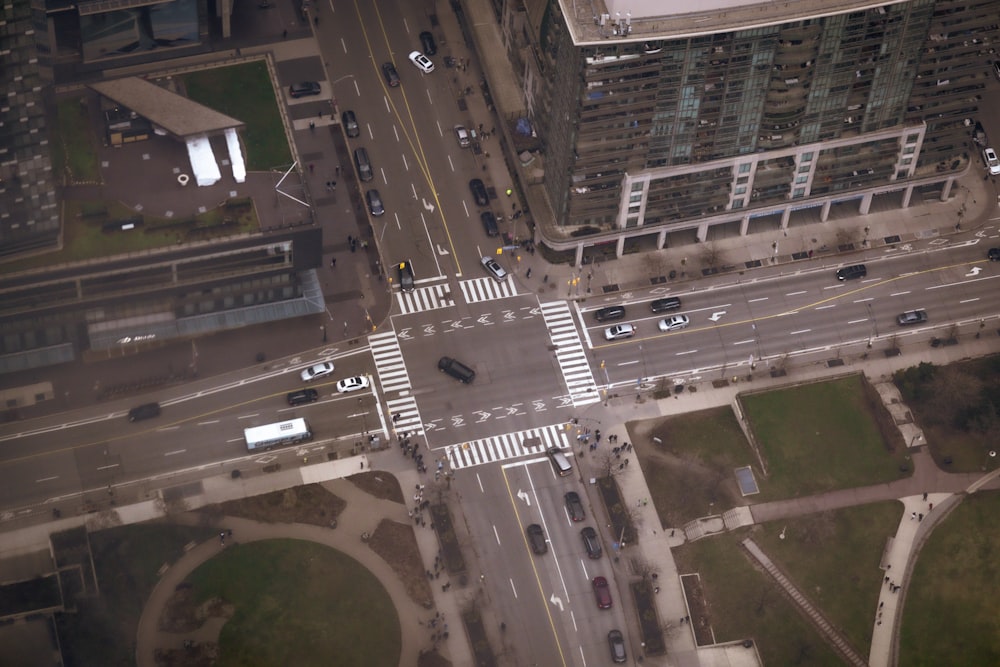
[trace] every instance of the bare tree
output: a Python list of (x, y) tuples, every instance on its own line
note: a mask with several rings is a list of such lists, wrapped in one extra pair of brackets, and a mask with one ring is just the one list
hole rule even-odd
[(709, 241), (702, 245), (701, 254), (701, 259), (704, 264), (712, 268), (723, 261), (723, 253), (714, 241)]

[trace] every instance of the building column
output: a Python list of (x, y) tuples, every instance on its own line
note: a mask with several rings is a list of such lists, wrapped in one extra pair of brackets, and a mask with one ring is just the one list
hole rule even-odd
[(751, 218), (748, 214), (742, 217), (740, 224), (740, 235), (745, 237), (748, 233), (748, 229)]
[(582, 267), (582, 261), (584, 248), (584, 244), (582, 243), (577, 245), (576, 249), (574, 265), (576, 268)]
[(623, 256), (625, 237), (623, 236), (619, 236), (616, 241), (616, 258), (619, 259)]
[(832, 204), (830, 200), (824, 202), (821, 208), (821, 222), (827, 222), (829, 214)]
[[(911, 185), (904, 189), (904, 193), (902, 203), (902, 208), (908, 208), (909, 206), (913, 191), (913, 186)], [(950, 178), (949, 181), (950, 184)]]
[(787, 231), (790, 221), (791, 207), (787, 206), (783, 209), (781, 219), (781, 223), (780, 227), (782, 231)]
[(699, 224), (697, 231), (697, 237), (698, 241), (702, 243), (706, 242), (707, 238), (707, 230), (709, 226), (708, 222), (703, 222)]
[(657, 236), (657, 249), (660, 250), (664, 249), (666, 242), (667, 234), (666, 230), (661, 230)]
[(862, 215), (866, 215), (869, 213), (871, 204), (873, 199), (873, 193), (867, 193), (861, 198), (861, 203), (859, 207), (859, 213)]
[(942, 189), (942, 193), (940, 199), (942, 202), (947, 201), (950, 195), (951, 190), (954, 182), (954, 177), (950, 177), (946, 180)]

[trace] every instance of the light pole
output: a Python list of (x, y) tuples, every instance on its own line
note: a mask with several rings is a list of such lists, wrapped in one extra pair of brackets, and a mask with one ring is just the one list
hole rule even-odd
[(872, 307), (871, 303), (866, 303), (870, 321), (872, 326), (873, 336), (870, 335), (868, 346), (869, 350), (873, 345), (873, 340), (878, 338), (877, 322), (874, 316)]

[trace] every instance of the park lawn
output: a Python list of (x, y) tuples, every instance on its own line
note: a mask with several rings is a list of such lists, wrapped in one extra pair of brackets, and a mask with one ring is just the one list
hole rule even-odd
[(759, 481), (762, 493), (754, 498), (757, 502), (806, 496), (839, 489), (864, 486), (893, 481), (912, 474), (905, 448), (893, 447), (885, 442), (878, 428), (862, 376), (854, 375), (844, 378), (740, 396), (740, 399), (768, 469), (768, 478)]
[(951, 664), (976, 665), (1000, 665), (1000, 572), (1000, 532), (996, 528), (996, 518), (1000, 513), (1000, 492), (979, 492), (967, 497), (932, 533), (917, 558), (905, 600), (899, 645), (899, 665), (930, 666)]
[(335, 550), (306, 541), (277, 539), (227, 546), (220, 554), (194, 571), (189, 578), (198, 602), (218, 597), (234, 604), (236, 613), (223, 627), (220, 639), (219, 666), (290, 665), (398, 667), (401, 651), (400, 621), (389, 596), (379, 581), (358, 562)]
[(101, 597), (80, 599), (78, 613), (59, 614), (57, 618), (63, 655), (67, 665), (95, 665), (131, 667), (135, 664), (135, 640), (139, 618), (146, 601), (159, 579), (159, 570), (165, 564), (173, 563), (183, 555), (186, 544), (205, 540), (215, 535), (214, 528), (188, 526), (151, 522), (143, 524), (123, 526), (91, 533), (89, 538)]
[(888, 538), (895, 534), (904, 508), (898, 501), (888, 501), (759, 525), (752, 536), (754, 540), (861, 655), (868, 656), (884, 573), (879, 567)]
[[(749, 534), (743, 530), (710, 537), (686, 544), (673, 550), (679, 574), (699, 573), (709, 610), (710, 623), (717, 643), (754, 639), (764, 665), (800, 665), (842, 667), (843, 661), (796, 609), (772, 578), (753, 566), (739, 543)], [(682, 624), (673, 632), (690, 632)], [(665, 619), (672, 624), (678, 623), (675, 619)]]
[(186, 74), (183, 78), (188, 98), (245, 123), (245, 129), (241, 132), (247, 160), (247, 169), (251, 171), (265, 171), (288, 165), (292, 159), (273, 85), (265, 61), (259, 60), (250, 63), (202, 70)]
[(51, 148), (54, 174), (65, 175), (68, 183), (97, 182), (101, 179), (96, 148), (96, 142), (90, 122), (86, 98), (81, 96), (58, 100), (57, 109), (57, 126), (52, 134)]

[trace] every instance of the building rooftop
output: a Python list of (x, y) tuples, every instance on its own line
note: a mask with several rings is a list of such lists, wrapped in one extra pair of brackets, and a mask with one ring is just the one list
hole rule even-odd
[(789, 0), (785, 1), (763, 0), (702, 0), (683, 7), (696, 7), (696, 11), (680, 11), (668, 14), (670, 3), (659, 0), (559, 0), (575, 43), (581, 45), (606, 43), (610, 41), (642, 42), (652, 40), (685, 38), (736, 30), (745, 30), (782, 23), (803, 18), (826, 16), (882, 7), (907, 0)]

